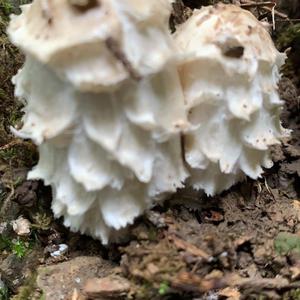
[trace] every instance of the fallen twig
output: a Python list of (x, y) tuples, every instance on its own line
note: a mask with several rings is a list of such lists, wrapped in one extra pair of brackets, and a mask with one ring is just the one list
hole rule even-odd
[[(261, 2), (257, 2), (249, 0), (244, 0), (243, 3), (240, 4), (241, 7), (246, 8), (255, 7), (259, 7), (271, 13), (272, 14), (276, 15), (281, 18), (286, 19), (288, 19), (288, 16), (285, 14), (275, 9), (276, 5), (277, 4), (271, 1)], [(268, 6), (273, 6), (271, 7)]]
[(252, 3), (241, 3), (240, 6), (244, 8), (248, 8), (261, 6), (272, 5), (273, 7), (274, 3), (272, 2), (256, 2)]
[(188, 242), (181, 239), (172, 234), (168, 236), (169, 240), (173, 241), (174, 245), (179, 249), (185, 250), (187, 252), (196, 257), (200, 257), (208, 261), (211, 259), (211, 256), (208, 254), (203, 250), (193, 245)]

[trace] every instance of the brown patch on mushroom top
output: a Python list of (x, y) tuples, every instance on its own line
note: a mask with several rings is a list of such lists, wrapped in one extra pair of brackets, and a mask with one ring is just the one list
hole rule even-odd
[(230, 47), (224, 51), (223, 50), (223, 55), (224, 55), (228, 57), (235, 58), (241, 58), (243, 56), (244, 52), (244, 47), (240, 46), (236, 46), (238, 47)]
[(247, 34), (250, 35), (251, 35), (253, 31), (253, 27), (249, 25), (248, 26), (248, 30)]
[(51, 26), (53, 23), (53, 16), (51, 14), (49, 9), (43, 8), (41, 12), (42, 13), (42, 17), (45, 19), (46, 19), (48, 25)]
[(209, 15), (206, 15), (202, 17), (198, 20), (197, 20), (196, 24), (197, 26), (201, 26), (202, 24), (203, 23), (207, 20), (209, 19)]
[(101, 2), (97, 0), (69, 0), (69, 4), (74, 7), (77, 11), (83, 13), (89, 10), (101, 5)]
[(218, 18), (214, 26), (214, 29), (217, 30), (222, 27), (222, 22), (220, 18)]

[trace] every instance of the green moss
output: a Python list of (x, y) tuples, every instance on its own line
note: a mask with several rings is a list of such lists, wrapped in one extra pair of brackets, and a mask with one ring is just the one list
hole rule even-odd
[(9, 292), (8, 288), (4, 285), (0, 286), (0, 300), (8, 300), (9, 298)]
[(159, 295), (163, 296), (163, 295), (167, 294), (170, 288), (168, 282), (165, 281), (161, 283), (158, 291)]
[(148, 299), (151, 298), (155, 299), (155, 290), (151, 284), (148, 282), (146, 281), (142, 283), (141, 282), (137, 282), (136, 284), (135, 295), (135, 299), (140, 300)]
[(21, 67), (23, 60), (23, 56), (10, 42), (7, 36), (6, 31), (9, 19), (9, 15), (14, 12), (14, 8), (11, 3), (11, 1), (4, 0), (0, 0), (0, 42), (1, 46), (0, 51), (0, 80), (1, 84), (0, 93), (0, 128), (5, 130), (0, 130), (0, 146), (3, 145), (11, 139), (11, 134), (9, 128), (11, 125), (15, 125), (17, 120), (20, 118), (21, 114), (20, 109), (21, 105), (16, 102), (14, 98), (14, 88), (11, 82), (12, 76), (16, 74), (17, 70)]
[(30, 167), (37, 162), (38, 155), (37, 152), (36, 148), (32, 143), (21, 140), (19, 140), (15, 139), (15, 140), (0, 149), (0, 159), (3, 161), (16, 168), (25, 167)]
[(0, 251), (7, 249), (10, 249), (11, 245), (11, 241), (6, 237), (2, 235), (0, 237)]
[(278, 254), (283, 255), (293, 252), (300, 253), (300, 236), (294, 234), (282, 232), (278, 234), (274, 241), (274, 246), (275, 250)]
[(0, 90), (0, 99), (2, 100), (6, 100), (7, 98), (6, 99), (7, 95), (6, 93), (1, 87)]
[(286, 76), (294, 79), (297, 86), (300, 82), (299, 70), (300, 62), (299, 58), (300, 44), (300, 23), (296, 24), (293, 24), (289, 26), (280, 33), (276, 41), (276, 44), (279, 50), (282, 51), (289, 49), (288, 54), (288, 58), (285, 64), (282, 69), (282, 73)]
[(8, 21), (10, 15), (12, 14), (16, 14), (20, 13), (20, 9), (19, 6), (22, 5), (32, 2), (31, 0), (23, 0), (15, 1), (15, 5), (9, 0), (0, 0), (0, 14), (4, 20)]
[[(26, 0), (11, 1), (9, 0), (0, 0), (0, 71), (0, 80), (1, 84), (0, 91), (0, 159), (7, 163), (12, 167), (31, 167), (36, 161), (37, 157), (35, 148), (27, 142), (18, 143), (14, 143), (10, 146), (11, 142), (15, 140), (10, 131), (10, 126), (15, 126), (20, 123), (22, 116), (22, 104), (14, 99), (14, 86), (12, 85), (11, 78), (16, 74), (18, 69), (22, 66), (24, 59), (23, 55), (11, 44), (7, 36), (6, 31), (9, 19), (9, 15), (13, 13), (18, 13), (19, 9), (19, 5), (28, 3), (32, 1)], [(8, 143), (10, 147), (6, 147)]]
[(34, 245), (34, 241), (29, 239), (30, 240), (23, 240), (19, 238), (15, 239), (3, 236), (0, 236), (0, 251), (5, 250), (10, 252), (17, 256), (20, 259), (24, 258), (33, 247)]
[(282, 299), (285, 300), (300, 300), (300, 289), (295, 289), (290, 291), (289, 291), (284, 294)]
[(280, 34), (277, 40), (277, 45), (280, 50), (284, 50), (289, 47), (291, 47), (295, 40), (300, 39), (300, 22), (299, 24), (295, 24), (288, 27), (283, 31)]
[(0, 158), (1, 158), (5, 161), (9, 162), (10, 161), (15, 157), (17, 156), (17, 152), (15, 148), (9, 148), (1, 151), (0, 149)]
[(45, 294), (43, 294), (41, 295), (39, 300), (46, 300), (46, 298)]
[(0, 8), (3, 16), (7, 16), (8, 17), (12, 12), (13, 14), (14, 8), (14, 7), (10, 1), (4, 0), (0, 0)]
[(29, 244), (19, 239), (12, 241), (11, 248), (12, 252), (19, 258), (23, 258), (27, 253), (29, 250)]

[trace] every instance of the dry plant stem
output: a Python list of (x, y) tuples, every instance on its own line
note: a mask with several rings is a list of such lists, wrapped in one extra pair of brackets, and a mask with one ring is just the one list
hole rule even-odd
[(276, 20), (276, 22), (288, 22), (292, 24), (294, 22), (300, 22), (300, 19), (291, 19), (287, 18), (289, 19)]
[(5, 216), (9, 208), (9, 204), (14, 195), (15, 191), (13, 184), (10, 184), (9, 189), (10, 187), (10, 191), (8, 195), (3, 201), (3, 202), (0, 213), (1, 216)]
[[(240, 6), (244, 8), (256, 7), (260, 7), (265, 10), (271, 13), (273, 13), (273, 9), (274, 10), (274, 14), (284, 19), (288, 19), (288, 16), (285, 14), (278, 11), (274, 9), (276, 5), (276, 3), (268, 2), (257, 2), (246, 0), (244, 0), (241, 4)], [(268, 7), (268, 5), (274, 6), (272, 8)]]
[(199, 257), (207, 261), (211, 260), (209, 259), (211, 258), (209, 254), (195, 246), (189, 243), (184, 240), (179, 238), (172, 234), (168, 236), (169, 240), (172, 241), (177, 248), (180, 249), (184, 250), (192, 255), (196, 256), (194, 257)]
[(244, 8), (252, 7), (263, 6), (269, 5), (273, 6), (275, 4), (272, 2), (258, 2), (254, 3), (241, 3), (240, 6)]
[(222, 278), (218, 278), (206, 279), (196, 274), (192, 274), (191, 272), (181, 272), (175, 279), (171, 281), (171, 285), (175, 287), (180, 289), (191, 290), (195, 290), (201, 292), (206, 292), (212, 289), (217, 288), (228, 287), (241, 288), (249, 290), (270, 290), (274, 289), (279, 291), (288, 289), (293, 288), (299, 288), (300, 281), (291, 283), (286, 279), (282, 277), (274, 278), (259, 278), (255, 277), (249, 278), (242, 278), (238, 275), (231, 273)]

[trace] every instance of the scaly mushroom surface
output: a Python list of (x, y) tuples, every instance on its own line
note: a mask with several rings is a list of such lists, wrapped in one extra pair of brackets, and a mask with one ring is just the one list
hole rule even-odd
[(177, 47), (184, 58), (178, 69), (183, 90), (188, 120), (196, 128), (184, 137), (185, 157), (191, 176), (188, 181), (190, 185), (197, 189), (203, 189), (209, 196), (221, 192), (247, 176), (256, 179), (263, 173), (262, 167), (270, 168), (272, 164), (269, 153), (270, 146), (279, 143), (281, 139), (289, 135), (289, 131), (282, 128), (280, 121), (280, 113), (283, 103), (278, 96), (277, 85), (280, 78), (279, 71), (285, 60), (285, 54), (278, 52), (266, 28), (249, 12), (233, 5), (218, 4), (218, 5), (205, 7), (200, 10), (194, 10), (193, 15), (183, 24), (178, 27), (174, 37)]
[(40, 179), (52, 187), (53, 197), (52, 208), (56, 217), (63, 216), (65, 225), (76, 231), (88, 234), (106, 243), (113, 238), (115, 232), (125, 227), (152, 205), (182, 186), (188, 174), (182, 159), (180, 132), (188, 127), (183, 102), (183, 96), (176, 68), (173, 42), (168, 30), (168, 20), (171, 9), (170, 2), (155, 0), (148, 1), (124, 0), (78, 1), (64, 0), (36, 0), (32, 4), (24, 6), (22, 15), (13, 17), (8, 30), (12, 42), (22, 49), (26, 56), (25, 65), (14, 78), (16, 96), (25, 102), (23, 126), (19, 131), (13, 130), (19, 137), (32, 139), (39, 146), (40, 158), (38, 165), (29, 173), (29, 179)]
[(16, 135), (33, 140), (39, 147), (40, 157), (38, 165), (29, 173), (29, 179), (41, 179), (53, 188), (52, 208), (56, 217), (64, 216), (64, 224), (73, 230), (90, 235), (106, 244), (123, 235), (123, 229), (146, 210), (187, 184), (210, 195), (220, 192), (247, 176), (258, 178), (262, 172), (262, 166), (270, 168), (269, 148), (289, 133), (281, 127), (279, 116), (282, 105), (277, 90), (279, 70), (286, 56), (276, 50), (268, 32), (250, 13), (232, 5), (221, 5), (195, 10), (191, 18), (177, 28), (177, 32), (172, 36), (169, 31), (168, 24), (172, 0), (35, 0), (32, 4), (23, 6), (21, 16), (13, 16), (8, 31), (11, 41), (23, 51), (26, 57), (24, 66), (13, 79), (16, 96), (24, 102), (23, 126), (20, 130), (12, 129)]

